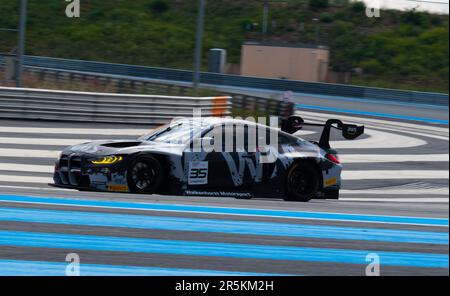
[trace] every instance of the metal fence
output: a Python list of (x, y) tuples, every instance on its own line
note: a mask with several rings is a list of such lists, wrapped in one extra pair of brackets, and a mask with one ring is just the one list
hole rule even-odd
[[(213, 73), (202, 73), (201, 78), (201, 83), (213, 85), (263, 89), (282, 91), (290, 91), (304, 93), (323, 95), (386, 100), (431, 104), (444, 105), (448, 106), (449, 98), (448, 94), (423, 92), (400, 90), (376, 88), (337, 84), (318, 83), (278, 79), (261, 78), (219, 74)], [(87, 61), (31, 56), (25, 57), (25, 66), (88, 72), (119, 75), (185, 82), (191, 82), (193, 78), (193, 71), (138, 66)]]

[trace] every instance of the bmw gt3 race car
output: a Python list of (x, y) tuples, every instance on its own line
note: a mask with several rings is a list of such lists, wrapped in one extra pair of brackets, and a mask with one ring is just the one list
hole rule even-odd
[[(55, 165), (53, 186), (83, 190), (172, 195), (227, 197), (244, 198), (260, 197), (281, 198), (290, 201), (308, 201), (315, 198), (322, 199), (338, 199), (341, 182), (341, 172), (342, 168), (335, 150), (331, 149), (329, 142), (331, 128), (341, 130), (345, 139), (354, 139), (364, 133), (364, 126), (343, 124), (340, 120), (331, 119), (325, 124), (317, 124), (305, 123), (301, 117), (293, 116), (283, 122), (281, 131), (277, 128), (242, 120), (221, 118), (200, 118), (178, 119), (134, 141), (96, 141), (73, 146), (63, 150)], [(292, 135), (306, 125), (324, 127), (319, 143), (307, 141)]]

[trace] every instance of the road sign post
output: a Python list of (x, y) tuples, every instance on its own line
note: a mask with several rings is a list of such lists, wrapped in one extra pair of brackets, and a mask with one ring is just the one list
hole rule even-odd
[(200, 74), (202, 55), (202, 44), (203, 32), (204, 18), (205, 0), (199, 0), (198, 14), (197, 23), (196, 42), (195, 47), (195, 57), (194, 68), (193, 87), (196, 94), (200, 80)]
[(18, 48), (17, 52), (16, 75), (16, 86), (21, 88), (22, 84), (22, 72), (24, 55), (25, 47), (25, 39), (27, 11), (27, 0), (21, 0), (20, 16), (19, 37)]

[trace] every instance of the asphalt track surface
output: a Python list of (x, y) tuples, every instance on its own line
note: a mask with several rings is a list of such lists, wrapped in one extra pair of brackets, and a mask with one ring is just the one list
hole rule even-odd
[[(292, 203), (274, 199), (239, 200), (228, 198), (155, 196), (71, 191), (47, 187), (55, 158), (64, 146), (96, 139), (133, 139), (149, 130), (141, 126), (0, 120), (0, 275), (64, 275), (67, 264), (65, 260), (68, 253), (77, 253), (81, 260), (81, 275), (364, 275), (372, 253), (379, 255), (381, 275), (448, 275), (448, 201), (449, 197), (448, 172), (448, 124), (344, 113), (327, 114), (322, 110), (303, 108), (298, 111), (307, 121), (322, 122), (331, 117), (366, 125), (366, 135), (358, 140), (344, 142), (339, 134), (333, 134), (333, 146), (339, 150), (344, 166), (342, 198), (338, 201), (319, 200), (308, 203)], [(409, 116), (447, 120), (439, 110), (434, 112), (417, 106), (407, 106)], [(317, 139), (319, 130), (303, 130), (298, 135), (308, 139)]]

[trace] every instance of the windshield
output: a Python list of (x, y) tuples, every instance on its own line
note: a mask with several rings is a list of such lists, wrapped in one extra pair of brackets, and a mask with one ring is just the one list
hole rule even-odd
[(191, 121), (184, 121), (186, 122), (181, 122), (165, 125), (159, 128), (152, 133), (141, 138), (142, 140), (166, 143), (179, 144), (185, 144), (190, 143), (193, 138), (201, 134), (202, 130), (206, 128), (199, 123)]

